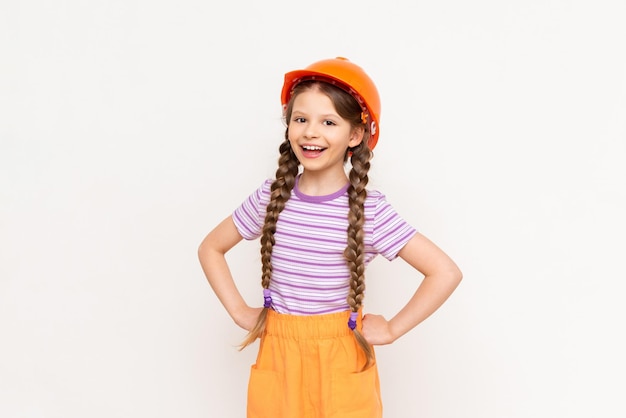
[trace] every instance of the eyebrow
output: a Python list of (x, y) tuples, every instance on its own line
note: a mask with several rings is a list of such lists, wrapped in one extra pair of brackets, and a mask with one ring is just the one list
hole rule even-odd
[[(334, 113), (329, 113), (331, 114), (327, 114), (319, 115), (323, 118), (340, 118), (340, 116), (338, 114)], [(293, 110), (292, 111), (292, 115), (296, 114), (308, 116), (308, 113), (295, 109)]]

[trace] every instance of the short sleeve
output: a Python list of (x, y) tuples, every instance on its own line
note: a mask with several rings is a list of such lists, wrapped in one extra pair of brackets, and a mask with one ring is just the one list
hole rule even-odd
[(399, 252), (408, 242), (413, 237), (417, 231), (414, 227), (406, 222), (387, 201), (383, 193), (375, 192), (373, 196), (375, 200), (375, 208), (373, 234), (373, 245), (377, 252), (390, 261), (396, 258)]
[(245, 240), (252, 240), (257, 238), (261, 235), (266, 213), (266, 209), (270, 196), (270, 191), (272, 180), (268, 179), (254, 192), (233, 212), (232, 217), (235, 225), (238, 231)]

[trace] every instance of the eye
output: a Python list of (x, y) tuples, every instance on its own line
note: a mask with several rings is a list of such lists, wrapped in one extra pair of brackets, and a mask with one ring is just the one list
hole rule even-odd
[(322, 123), (324, 123), (324, 125), (329, 126), (333, 126), (337, 124), (334, 121), (330, 120), (326, 120)]
[(301, 117), (297, 117), (293, 118), (293, 121), (297, 123), (302, 123), (306, 122), (305, 118)]

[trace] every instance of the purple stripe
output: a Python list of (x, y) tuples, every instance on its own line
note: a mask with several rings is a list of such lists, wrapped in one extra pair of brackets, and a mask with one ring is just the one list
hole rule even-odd
[(293, 226), (302, 227), (299, 229), (304, 229), (314, 231), (330, 231), (346, 232), (346, 228), (342, 226), (323, 225), (318, 222), (317, 224), (313, 225), (309, 223), (304, 223), (294, 222), (287, 219), (281, 219), (284, 227)]
[[(298, 285), (291, 282), (288, 283), (284, 281), (277, 279), (272, 278), (272, 282), (279, 285), (291, 288), (303, 289), (308, 290), (315, 290), (317, 291), (321, 288), (318, 286), (312, 286)], [(337, 290), (341, 290), (345, 288), (349, 288), (349, 284), (346, 283), (345, 285), (329, 287), (325, 286), (322, 288), (329, 291)]]
[[(391, 248), (400, 244), (405, 245), (408, 238), (414, 230), (410, 229), (405, 231), (404, 228), (400, 227), (400, 232), (396, 234), (390, 234), (392, 233), (387, 234), (383, 237), (381, 239), (377, 240), (377, 244), (381, 247), (386, 248)], [(389, 236), (394, 235), (391, 237)]]
[(346, 302), (345, 306), (335, 308), (331, 308), (320, 310), (306, 310), (298, 309), (291, 307), (287, 307), (286, 305), (274, 303), (275, 307), (279, 308), (285, 312), (290, 312), (291, 314), (302, 315), (315, 315), (331, 313), (341, 312), (345, 311), (348, 305)]
[[(316, 279), (344, 279), (349, 278), (349, 272), (345, 275), (332, 275), (324, 274), (323, 276), (319, 275), (312, 275), (300, 272), (297, 272), (297, 274), (294, 274), (293, 277), (302, 277)], [(294, 272), (277, 268), (273, 268), (273, 271), (284, 274), (287, 277), (294, 273)]]
[[(346, 301), (347, 297), (347, 294), (345, 297), (341, 298), (331, 299), (327, 298), (323, 299), (305, 298), (301, 297), (296, 297), (292, 295), (289, 295), (288, 298), (289, 300), (293, 300), (297, 301), (315, 303), (320, 303), (329, 304), (343, 302), (341, 301)], [(283, 299), (287, 299), (287, 298), (286, 294)]]
[(383, 221), (378, 224), (377, 225), (377, 229), (385, 229), (386, 226), (391, 222), (395, 221), (397, 218), (392, 215), (386, 217), (386, 219), (383, 218), (385, 217), (381, 217), (377, 216), (380, 214), (376, 214), (376, 218), (379, 219), (384, 219), (384, 221)]
[(311, 248), (306, 248), (306, 251), (302, 251), (302, 247), (295, 247), (287, 245), (281, 244), (280, 243), (280, 247), (283, 248), (291, 250), (294, 252), (307, 254), (305, 253), (313, 253), (323, 255), (333, 255), (333, 256), (337, 253), (334, 251), (318, 250)]
[[(340, 220), (345, 222), (347, 220), (346, 216), (336, 215), (325, 213), (318, 213), (316, 214), (325, 217), (323, 218), (331, 219), (335, 219)], [(310, 216), (312, 212), (308, 211), (298, 210), (295, 208), (290, 208), (289, 210), (291, 213), (304, 215), (306, 216)], [(347, 205), (345, 209), (348, 209)]]
[(395, 235), (398, 231), (403, 229), (405, 225), (400, 224), (395, 226), (396, 227), (388, 231), (383, 235), (380, 235), (375, 241), (377, 244), (387, 240), (389, 236)]
[(253, 227), (258, 227), (256, 223), (252, 213), (250, 213), (248, 209), (248, 205), (243, 205), (242, 208), (243, 215), (245, 215), (245, 217), (240, 218), (241, 223), (245, 226), (249, 235), (250, 235), (254, 234)]
[[(249, 220), (253, 221), (258, 218), (249, 210), (253, 208), (253, 205), (249, 204), (247, 204), (242, 206), (242, 211), (246, 216)], [(251, 202), (250, 202), (248, 203), (253, 203)], [(258, 216), (258, 211), (257, 214)]]
[(298, 259), (296, 263), (291, 257), (282, 257), (278, 255), (272, 255), (272, 260), (280, 260), (289, 263), (293, 265), (306, 265), (311, 266), (334, 267), (346, 267), (346, 261), (335, 263), (328, 263), (324, 262), (323, 264), (314, 260), (308, 261), (303, 260), (305, 259)]
[(285, 236), (299, 239), (310, 240), (316, 243), (318, 242), (327, 243), (340, 244), (345, 243), (345, 241), (337, 240), (331, 240), (324, 238), (320, 238), (316, 237), (315, 239), (311, 239), (310, 235), (306, 236), (304, 236), (293, 234), (288, 233), (284, 231), (281, 231), (280, 234)]

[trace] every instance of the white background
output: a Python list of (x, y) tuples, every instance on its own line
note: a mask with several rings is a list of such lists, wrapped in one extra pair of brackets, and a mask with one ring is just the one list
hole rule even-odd
[[(460, 418), (625, 417), (625, 383), (623, 290), (626, 222), (626, 4), (622, 1), (531, 0), (527, 1), (266, 1), (128, 0), (86, 1), (0, 0), (0, 416), (4, 418), (135, 417), (244, 417), (247, 376), (257, 345), (238, 353), (235, 346), (245, 335), (230, 320), (205, 281), (195, 253), (203, 236), (274, 172), (283, 130), (279, 99), (283, 74), (324, 58), (344, 55), (363, 67), (378, 84), (383, 104), (381, 135), (372, 164), (371, 187), (382, 190), (399, 212), (452, 256), (464, 272), (464, 281), (440, 311), (396, 343), (378, 350), (386, 417)], [(400, 261), (390, 263), (381, 258), (370, 265), (366, 310), (392, 316), (413, 292), (421, 277)], [(245, 242), (229, 253), (232, 270), (249, 303), (261, 305), (258, 242)]]

